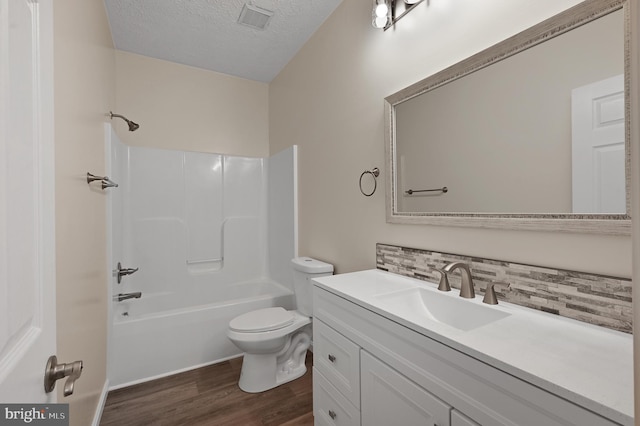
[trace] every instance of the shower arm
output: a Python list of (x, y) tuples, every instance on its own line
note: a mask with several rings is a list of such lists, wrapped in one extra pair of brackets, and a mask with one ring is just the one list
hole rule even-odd
[(127, 124), (129, 128), (129, 131), (134, 131), (138, 129), (140, 125), (128, 119), (124, 116), (119, 114), (116, 114), (111, 111), (106, 115), (108, 116), (112, 119), (115, 117), (123, 119)]
[(111, 112), (108, 114), (112, 120), (115, 117), (120, 118), (128, 122), (130, 121), (125, 117), (123, 115), (112, 113), (114, 112)]

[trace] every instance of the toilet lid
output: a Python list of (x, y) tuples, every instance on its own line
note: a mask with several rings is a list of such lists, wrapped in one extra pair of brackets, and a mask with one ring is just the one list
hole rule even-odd
[(288, 311), (281, 307), (273, 307), (253, 311), (239, 316), (230, 321), (229, 326), (231, 330), (241, 332), (261, 332), (279, 329), (287, 326), (293, 323), (294, 319), (293, 313)]

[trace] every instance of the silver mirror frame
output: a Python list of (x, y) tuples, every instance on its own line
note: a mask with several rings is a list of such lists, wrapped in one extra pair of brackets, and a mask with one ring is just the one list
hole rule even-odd
[[(401, 90), (387, 97), (384, 102), (385, 122), (386, 202), (386, 215), (388, 223), (435, 225), (561, 232), (574, 232), (615, 235), (631, 235), (631, 137), (637, 137), (631, 134), (632, 124), (636, 129), (637, 111), (632, 111), (631, 95), (637, 92), (631, 88), (631, 70), (631, 50), (632, 36), (630, 4), (634, 0), (587, 0), (581, 3), (435, 74)], [(626, 214), (614, 215), (538, 214), (434, 213), (397, 212), (395, 132), (395, 107), (401, 103), (493, 64), (610, 13), (621, 9), (624, 9), (624, 27), (625, 35), (624, 58), (625, 99), (626, 201)]]

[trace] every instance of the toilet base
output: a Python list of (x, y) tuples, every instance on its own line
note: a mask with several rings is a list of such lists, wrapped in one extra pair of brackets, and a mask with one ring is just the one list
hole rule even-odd
[(276, 356), (267, 354), (245, 354), (244, 356), (239, 384), (240, 389), (249, 393), (258, 393), (266, 391), (288, 382), (296, 379), (302, 376), (306, 373), (307, 369), (304, 363), (300, 365), (287, 369), (278, 368), (276, 364)]
[(311, 319), (292, 310), (294, 314), (294, 322), (284, 328), (262, 332), (239, 332), (231, 329), (227, 330), (227, 335), (234, 344), (245, 352), (239, 382), (240, 389), (246, 392), (255, 393), (266, 391), (304, 375), (307, 369), (305, 363), (306, 353), (311, 344)]

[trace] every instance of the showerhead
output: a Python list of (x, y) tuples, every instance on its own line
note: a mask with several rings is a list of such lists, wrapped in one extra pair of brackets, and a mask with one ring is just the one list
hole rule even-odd
[(128, 125), (129, 131), (134, 131), (138, 129), (140, 125), (136, 123), (119, 114), (114, 114), (114, 113), (110, 111), (109, 115), (112, 120), (115, 116), (116, 117), (123, 119)]
[(132, 121), (128, 120), (127, 119), (128, 128), (129, 126), (129, 131), (134, 131), (138, 129), (140, 125)]

